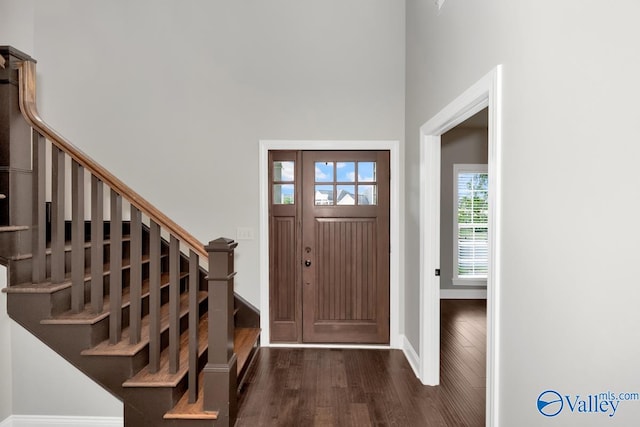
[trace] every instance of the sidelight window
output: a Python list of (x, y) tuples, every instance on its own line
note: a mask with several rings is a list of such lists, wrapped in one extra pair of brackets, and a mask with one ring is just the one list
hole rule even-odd
[(278, 205), (291, 205), (295, 203), (295, 161), (273, 161), (273, 204)]

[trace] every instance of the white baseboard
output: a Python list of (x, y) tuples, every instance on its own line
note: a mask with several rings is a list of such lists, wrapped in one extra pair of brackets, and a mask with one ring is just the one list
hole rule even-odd
[(124, 422), (122, 417), (81, 417), (75, 416), (71, 417), (59, 416), (41, 416), (13, 415), (1, 422), (0, 427), (124, 427)]
[(487, 289), (440, 289), (440, 299), (487, 299)]
[(419, 371), (418, 367), (420, 366), (420, 361), (419, 357), (417, 353), (411, 344), (405, 336), (401, 334), (402, 349), (407, 359), (417, 378), (420, 378)]

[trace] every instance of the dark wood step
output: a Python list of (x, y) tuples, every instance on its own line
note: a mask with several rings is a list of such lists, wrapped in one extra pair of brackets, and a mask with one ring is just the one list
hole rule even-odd
[[(215, 420), (218, 416), (218, 412), (213, 412), (205, 411), (203, 407), (203, 374), (200, 372), (198, 386), (198, 397), (196, 403), (189, 403), (189, 391), (185, 393), (175, 407), (164, 415), (165, 419), (204, 420)], [(239, 374), (247, 369), (247, 363), (250, 362), (256, 348), (256, 343), (259, 341), (260, 329), (256, 328), (236, 328), (234, 335), (234, 351), (237, 357), (237, 372)]]
[(0, 226), (0, 233), (9, 232), (14, 232), (27, 230), (31, 227), (27, 226), (20, 226), (14, 225), (12, 226)]
[[(0, 227), (0, 234), (4, 232), (13, 232), (27, 230), (30, 228), (27, 226), (8, 226), (6, 227)], [(29, 259), (33, 258), (32, 253), (24, 253), (7, 257), (7, 260), (14, 260), (12, 261)], [(72, 252), (72, 245), (71, 241), (66, 241), (64, 246), (64, 250), (67, 254)], [(92, 245), (92, 241), (85, 241), (83, 244), (83, 248), (86, 250), (90, 249)], [(52, 250), (50, 246), (48, 241), (48, 245), (45, 249), (45, 255), (50, 257)], [(130, 236), (127, 235), (122, 237), (122, 243), (129, 243), (131, 239)], [(110, 240), (106, 239), (102, 242), (105, 247), (110, 246)]]
[(64, 281), (66, 282), (57, 283), (45, 282), (38, 284), (28, 283), (16, 285), (9, 286), (2, 289), (2, 293), (13, 294), (51, 294), (71, 287), (71, 281)]
[[(76, 313), (70, 310), (63, 313), (50, 319), (45, 319), (40, 322), (43, 324), (94, 324), (108, 317), (110, 312), (108, 311), (110, 299), (108, 294), (104, 296), (104, 306), (105, 310), (101, 313), (97, 314), (92, 312), (90, 303), (87, 303), (83, 311)], [(130, 287), (123, 288), (122, 299), (122, 308), (127, 308), (130, 304)], [(150, 285), (147, 278), (142, 283), (142, 299), (148, 297)], [(161, 276), (161, 282), (160, 287), (161, 289), (169, 286), (169, 274), (164, 272)], [(189, 275), (183, 272), (180, 277), (181, 280)]]
[(237, 368), (238, 374), (244, 371), (248, 362), (249, 362), (260, 336), (261, 330), (257, 328), (236, 328), (234, 335), (234, 351), (237, 356)]
[[(133, 377), (123, 383), (123, 387), (176, 387), (181, 380), (185, 377), (188, 371), (188, 330), (180, 335), (179, 370), (175, 373), (170, 373), (169, 368), (169, 353), (168, 349), (163, 350), (160, 359), (160, 369), (155, 374), (150, 371), (148, 365)], [(202, 356), (207, 349), (208, 329), (208, 316), (203, 316), (200, 320), (198, 332), (198, 357)]]
[[(141, 327), (141, 340), (136, 344), (130, 344), (130, 328), (127, 327), (122, 330), (122, 340), (116, 344), (110, 344), (109, 339), (105, 340), (96, 346), (81, 352), (82, 356), (101, 356), (130, 357), (135, 355), (149, 344), (150, 334), (150, 318), (148, 315), (142, 318)], [(169, 329), (169, 304), (164, 304), (161, 308), (160, 316), (161, 320), (160, 332), (162, 333)], [(179, 315), (181, 318), (187, 315), (189, 311), (188, 294), (184, 292), (180, 299), (180, 308)], [(206, 299), (207, 293), (201, 290), (198, 294), (198, 304)]]
[[(36, 293), (46, 293), (47, 288), (52, 292), (69, 287), (71, 287), (71, 272), (69, 267), (66, 273), (65, 280), (52, 286), (51, 282), (44, 282), (39, 284), (28, 282), (10, 286), (6, 292), (23, 293), (35, 293), (30, 290), (32, 289), (37, 289)], [(131, 266), (130, 259), (126, 258), (122, 258), (122, 271), (130, 270)], [(31, 254), (26, 254), (24, 255), (16, 256), (12, 258), (12, 261), (20, 261), (33, 258)], [(106, 261), (103, 265), (103, 277), (110, 275), (110, 263)], [(91, 280), (90, 267), (85, 268), (84, 282), (86, 283)], [(142, 259), (142, 265), (150, 263), (150, 259), (148, 254), (143, 254)], [(168, 254), (161, 254), (161, 259), (168, 258)]]
[(187, 391), (173, 409), (169, 411), (164, 415), (163, 419), (186, 420), (216, 420), (218, 417), (218, 411), (204, 411), (204, 399), (203, 386), (204, 388), (203, 372), (200, 372), (198, 380), (198, 397), (195, 403), (189, 403), (189, 392)]

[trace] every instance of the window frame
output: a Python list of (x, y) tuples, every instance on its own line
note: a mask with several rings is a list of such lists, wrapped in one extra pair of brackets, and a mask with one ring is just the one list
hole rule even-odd
[[(459, 175), (462, 173), (488, 174), (488, 164), (475, 164), (457, 163), (453, 165), (453, 255), (453, 259), (452, 284), (456, 286), (487, 286), (487, 276), (481, 277), (460, 277), (458, 272), (459, 268), (459, 260), (458, 255), (459, 245), (458, 200), (458, 187)], [(488, 229), (488, 219), (486, 224)], [(487, 185), (487, 191), (489, 189)]]

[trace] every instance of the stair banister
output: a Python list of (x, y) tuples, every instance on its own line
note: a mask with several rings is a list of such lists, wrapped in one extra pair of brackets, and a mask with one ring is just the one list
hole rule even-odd
[(36, 64), (31, 61), (22, 61), (19, 67), (19, 103), (22, 114), (30, 125), (41, 133), (49, 141), (71, 157), (75, 161), (106, 184), (139, 210), (200, 255), (204, 260), (208, 256), (204, 248), (204, 244), (168, 217), (127, 185), (58, 133), (42, 120), (37, 110), (36, 99)]
[[(220, 413), (218, 425), (234, 425), (237, 409), (237, 357), (234, 351), (234, 249), (238, 244), (229, 239), (214, 240), (206, 246), (45, 123), (36, 110), (36, 62), (28, 58), (6, 63), (7, 68), (18, 69), (18, 104), (25, 121), (32, 127), (33, 193), (32, 249), (33, 253), (33, 284), (46, 282), (44, 187), (45, 139), (52, 143), (52, 224), (51, 267), (50, 282), (59, 283), (67, 280), (64, 253), (64, 216), (66, 155), (71, 159), (72, 179), (72, 280), (71, 307), (76, 314), (85, 308), (85, 270), (84, 255), (85, 251), (84, 182), (85, 170), (91, 177), (91, 278), (102, 277), (105, 272), (102, 264), (94, 261), (103, 259), (105, 236), (101, 224), (104, 204), (102, 195), (107, 195), (111, 201), (109, 266), (111, 270), (110, 285), (109, 341), (112, 345), (120, 342), (123, 323), (121, 310), (123, 297), (121, 277), (111, 273), (122, 270), (122, 198), (131, 204), (131, 262), (140, 263), (141, 212), (149, 218), (149, 244), (149, 365), (151, 374), (158, 370), (160, 351), (160, 291), (162, 230), (169, 234), (170, 318), (169, 334), (170, 370), (174, 373), (179, 367), (179, 325), (180, 245), (189, 249), (189, 292), (189, 400), (192, 404), (197, 398), (198, 358), (197, 326), (198, 322), (199, 260), (209, 261), (208, 290), (208, 360), (203, 372), (204, 409)], [(135, 344), (140, 338), (140, 267), (131, 265), (130, 298), (130, 341)], [(96, 287), (91, 279), (90, 300), (92, 313), (101, 313), (103, 309), (102, 280)], [(5, 67), (4, 58), (0, 55), (0, 69)]]

